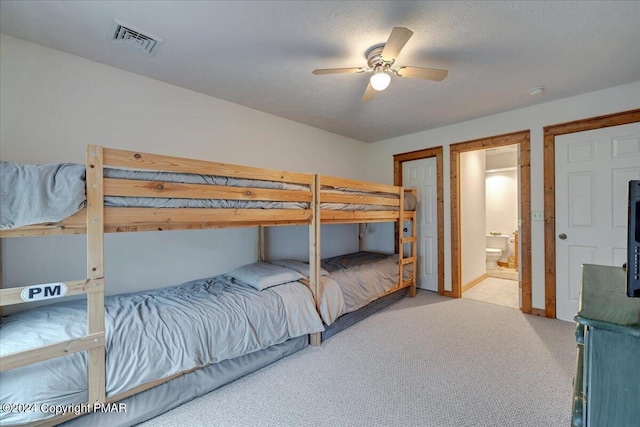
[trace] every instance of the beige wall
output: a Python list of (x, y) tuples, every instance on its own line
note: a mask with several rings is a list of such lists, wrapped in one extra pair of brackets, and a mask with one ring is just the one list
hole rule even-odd
[(504, 170), (506, 171), (487, 172), (485, 176), (486, 200), (486, 233), (497, 232), (511, 236), (518, 228), (518, 179), (516, 170)]
[[(367, 179), (384, 183), (393, 183), (393, 155), (425, 148), (440, 146), (444, 146), (444, 153), (445, 255), (445, 288), (451, 290), (451, 242), (449, 162), (449, 144), (529, 129), (531, 133), (531, 181), (532, 211), (543, 211), (543, 127), (549, 125), (623, 111), (640, 108), (640, 81), (630, 84), (528, 107), (383, 141), (370, 145)], [(533, 308), (544, 308), (544, 233), (542, 221), (533, 221), (532, 226), (532, 264)], [(375, 241), (382, 246), (387, 238), (380, 237)], [(554, 87), (549, 87), (548, 92), (553, 91)], [(390, 233), (386, 228), (383, 233)]]
[[(321, 173), (358, 179), (364, 179), (367, 147), (364, 143), (101, 64), (38, 45), (2, 35), (0, 39), (0, 159), (9, 161), (33, 163), (52, 162), (83, 162), (86, 143), (99, 144), (104, 146), (286, 170)], [(177, 284), (183, 281), (219, 274), (256, 259), (256, 229), (239, 229), (107, 235), (105, 244), (107, 288), (109, 294)], [(47, 238), (3, 239), (3, 284), (11, 286), (84, 278), (86, 274), (85, 236), (60, 236)], [(308, 229), (301, 227), (282, 233), (271, 233), (270, 250), (271, 255), (308, 256)], [(323, 231), (325, 256), (357, 249), (357, 230), (355, 226), (333, 226)]]
[(486, 210), (485, 187), (485, 154), (483, 150), (464, 152), (460, 154), (460, 196), (461, 204), (460, 208), (461, 264), (461, 281), (462, 287), (486, 274), (486, 253), (485, 222)]

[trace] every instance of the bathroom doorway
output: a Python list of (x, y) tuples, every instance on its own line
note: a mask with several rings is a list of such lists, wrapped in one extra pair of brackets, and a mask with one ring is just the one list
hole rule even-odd
[[(452, 238), (452, 292), (454, 297), (462, 297), (464, 290), (470, 294), (484, 294), (493, 303), (514, 306), (526, 313), (532, 313), (531, 303), (530, 200), (530, 176), (529, 131), (515, 133), (455, 144), (451, 144), (451, 204)], [(499, 195), (497, 191), (505, 191), (514, 187), (516, 194), (511, 196), (510, 206), (505, 205), (505, 194)], [(490, 240), (490, 246), (496, 246), (493, 251), (487, 250), (487, 244)], [(515, 157), (515, 164), (504, 163)]]
[(520, 308), (519, 293), (519, 278), (517, 240), (518, 233), (519, 203), (518, 147), (516, 144), (460, 153), (461, 184), (461, 244), (463, 248), (462, 281), (462, 289), (463, 297), (518, 309)]

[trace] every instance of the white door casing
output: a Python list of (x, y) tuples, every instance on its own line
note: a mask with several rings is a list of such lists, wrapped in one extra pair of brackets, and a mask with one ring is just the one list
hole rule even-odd
[(621, 266), (626, 259), (627, 195), (628, 180), (640, 178), (640, 123), (624, 125), (557, 136), (555, 142), (556, 270), (556, 317), (568, 321), (577, 313), (582, 271), (581, 267), (584, 263)]
[(417, 251), (418, 260), (417, 267), (417, 288), (425, 289), (438, 292), (438, 255), (437, 192), (437, 161), (435, 157), (402, 162), (403, 174), (403, 187), (408, 188), (416, 187), (417, 191), (417, 233), (418, 238)]

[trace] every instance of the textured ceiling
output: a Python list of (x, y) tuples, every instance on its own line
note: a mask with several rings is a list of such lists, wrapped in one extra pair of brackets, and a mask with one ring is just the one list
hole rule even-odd
[[(400, 1), (348, 2), (307, 1), (210, 1), (43, 1), (0, 1), (0, 30), (4, 33), (176, 85), (356, 139), (371, 142), (640, 80), (640, 2), (636, 1), (488, 1), (441, 1), (419, 2)], [(415, 33), (399, 56), (395, 64), (449, 69), (449, 76), (441, 83), (394, 77), (389, 88), (367, 103), (360, 102), (369, 76), (357, 74), (315, 76), (310, 73), (315, 68), (366, 66), (365, 53), (370, 46), (385, 42), (393, 26), (405, 26)], [(110, 41), (114, 17), (166, 40), (151, 58), (129, 50)], [(527, 90), (537, 86), (546, 86), (544, 95), (530, 98)]]

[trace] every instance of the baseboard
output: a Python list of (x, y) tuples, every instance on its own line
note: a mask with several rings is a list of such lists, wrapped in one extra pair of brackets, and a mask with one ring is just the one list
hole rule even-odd
[(531, 310), (531, 314), (534, 315), (542, 317), (546, 317), (545, 310), (543, 309), (536, 308), (532, 308)]
[(462, 291), (463, 293), (470, 289), (479, 283), (488, 278), (488, 277), (487, 273), (484, 273), (484, 274), (466, 284), (462, 286)]
[(508, 262), (497, 261), (497, 265), (503, 267), (507, 267), (508, 269)]

